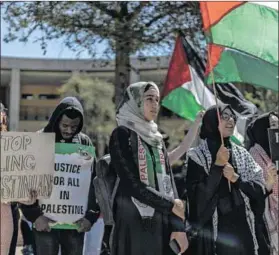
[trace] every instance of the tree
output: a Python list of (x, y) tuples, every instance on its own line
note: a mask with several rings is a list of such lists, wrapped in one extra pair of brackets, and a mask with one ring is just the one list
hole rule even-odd
[(182, 30), (190, 37), (195, 45), (199, 45), (203, 38), (201, 21), (198, 2), (186, 1), (177, 2), (167, 1), (163, 2), (139, 1), (126, 1), (120, 2), (116, 1), (106, 2), (74, 2), (70, 1), (58, 2), (11, 2), (3, 4), (4, 12), (4, 19), (8, 25), (8, 32), (4, 38), (5, 43), (15, 40), (26, 42), (32, 33), (37, 30), (43, 31), (41, 35), (37, 40), (41, 45), (42, 48), (45, 52), (47, 48), (47, 42), (54, 39), (63, 38), (66, 46), (74, 51), (79, 52), (86, 50), (90, 53), (93, 58), (96, 54), (96, 46), (99, 42), (108, 44), (105, 51), (105, 56), (115, 57), (115, 100), (116, 104), (120, 101), (124, 88), (130, 83), (130, 73), (131, 69), (130, 58), (131, 54), (144, 55), (145, 52), (156, 51), (156, 54), (168, 54), (174, 42), (175, 31)]
[(254, 87), (253, 92), (247, 92), (246, 90), (245, 95), (246, 99), (250, 101), (255, 104), (258, 108), (260, 112), (260, 113), (272, 111), (278, 111), (278, 102), (279, 96), (278, 92), (273, 91), (262, 88), (255, 88)]
[(61, 87), (60, 92), (62, 97), (71, 96), (77, 97), (83, 106), (84, 110), (84, 131), (92, 138), (93, 142), (97, 149), (98, 156), (102, 156), (104, 152), (104, 147), (107, 141), (106, 141), (112, 132), (113, 128), (116, 126), (115, 119), (115, 108), (112, 100), (114, 92), (113, 84), (108, 83), (102, 80), (97, 79), (93, 79), (89, 76), (84, 74), (75, 74)]

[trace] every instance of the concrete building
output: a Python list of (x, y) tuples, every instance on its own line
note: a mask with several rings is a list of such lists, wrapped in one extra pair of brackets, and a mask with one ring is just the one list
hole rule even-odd
[[(102, 61), (81, 60), (63, 59), (39, 59), (23, 58), (1, 57), (1, 71), (0, 94), (0, 100), (9, 108), (10, 130), (25, 131), (33, 132), (43, 127), (47, 121), (54, 108), (60, 100), (60, 98), (58, 90), (62, 84), (69, 79), (74, 72), (85, 72), (95, 77), (101, 78), (113, 83), (114, 79), (114, 61), (110, 62), (105, 65)], [(137, 72), (133, 71), (131, 75), (131, 82), (143, 80), (150, 80), (155, 82), (160, 86), (165, 79), (169, 61), (169, 57), (152, 57), (144, 60), (131, 59), (132, 66)]]

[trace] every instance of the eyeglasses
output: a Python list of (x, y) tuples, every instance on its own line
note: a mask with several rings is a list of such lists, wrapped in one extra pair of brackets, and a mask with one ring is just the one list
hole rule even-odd
[(221, 119), (227, 121), (231, 120), (229, 119), (232, 118), (236, 124), (237, 118), (238, 117), (234, 114), (222, 113), (221, 115)]

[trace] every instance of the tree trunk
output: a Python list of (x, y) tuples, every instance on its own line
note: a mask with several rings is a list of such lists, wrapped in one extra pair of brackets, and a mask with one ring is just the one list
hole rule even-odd
[[(130, 50), (131, 52), (130, 38), (127, 38), (123, 37), (125, 38), (120, 38), (116, 39), (116, 48), (115, 69), (115, 95), (114, 100), (116, 107), (118, 106), (122, 99), (125, 91), (130, 82), (130, 72), (131, 68), (130, 61)], [(125, 34), (125, 31), (122, 33)]]

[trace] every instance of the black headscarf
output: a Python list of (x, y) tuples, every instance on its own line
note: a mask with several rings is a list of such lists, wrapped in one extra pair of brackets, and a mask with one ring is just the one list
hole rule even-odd
[[(218, 130), (219, 123), (217, 115), (217, 108), (215, 104), (214, 106), (210, 107), (205, 113), (203, 117), (201, 129), (200, 134), (200, 138), (203, 139), (207, 139), (207, 143), (212, 156), (213, 163), (215, 161), (217, 152), (219, 149), (221, 145), (221, 137), (219, 129)], [(225, 109), (229, 108), (233, 115), (235, 113), (234, 112), (230, 105), (226, 104), (221, 104), (223, 105), (219, 105), (219, 111), (221, 115)], [(230, 137), (223, 138), (224, 142), (224, 146), (228, 148), (230, 148), (231, 147), (230, 142)]]
[(269, 144), (268, 133), (267, 129), (270, 128), (270, 123), (269, 119), (270, 115), (274, 115), (276, 116), (278, 115), (274, 112), (270, 112), (261, 115), (252, 121), (249, 125), (247, 129), (247, 135), (249, 139), (249, 143), (248, 150), (256, 144), (259, 144), (265, 151), (269, 157), (271, 156)]

